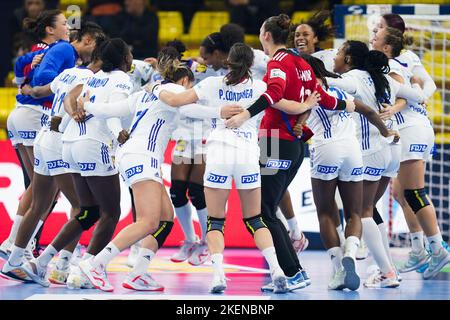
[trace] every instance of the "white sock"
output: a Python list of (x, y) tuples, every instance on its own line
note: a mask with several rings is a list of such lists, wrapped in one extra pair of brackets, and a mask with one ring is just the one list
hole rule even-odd
[(20, 265), (23, 259), (25, 248), (20, 248), (13, 244), (11, 248), (11, 253), (8, 260), (9, 264), (13, 266), (17, 266)]
[(390, 248), (389, 239), (385, 224), (384, 225), (384, 222), (378, 225), (378, 226), (382, 240), (385, 251), (388, 258), (391, 264), (391, 266), (395, 268), (395, 264), (394, 263), (390, 252)]
[(216, 253), (211, 255), (211, 259), (213, 270), (215, 275), (222, 275), (224, 274), (223, 261), (223, 254), (219, 253)]
[(36, 261), (39, 265), (40, 266), (44, 268), (49, 264), (53, 257), (57, 255), (59, 253), (58, 252), (52, 245), (48, 245), (41, 255), (36, 259)]
[(335, 229), (337, 230), (340, 241), (340, 244), (343, 248), (345, 241), (345, 235), (344, 230), (342, 224), (341, 224)]
[(262, 254), (267, 262), (268, 263), (271, 274), (276, 270), (280, 269), (280, 267), (277, 259), (276, 252), (274, 247), (269, 247), (261, 251)]
[(206, 206), (204, 209), (198, 210), (197, 208), (197, 213), (199, 220), (199, 221), (201, 228), (202, 235), (201, 239), (204, 240), (206, 240), (207, 225), (207, 220), (208, 212)]
[(175, 208), (176, 216), (185, 236), (185, 238), (188, 242), (192, 242), (196, 241), (195, 231), (194, 228), (192, 220), (192, 215), (190, 203), (185, 204), (187, 205), (181, 207)]
[(95, 256), (87, 252), (85, 252), (82, 257), (81, 259), (82, 261), (87, 260)]
[(120, 250), (115, 246), (113, 242), (110, 242), (101, 252), (94, 257), (93, 262), (94, 267), (98, 267), (99, 266), (102, 268), (106, 268), (106, 267), (113, 258), (120, 254)]
[(15, 243), (15, 241), (21, 222), (23, 218), (24, 217), (17, 214), (14, 218), (13, 224), (9, 235), (8, 237), (8, 241), (13, 244)]
[(31, 243), (35, 237), (37, 233), (43, 224), (45, 222), (41, 220), (39, 220), (35, 229), (31, 237), (28, 242), (27, 247), (30, 247)]
[(287, 219), (286, 219), (289, 229), (291, 232), (291, 237), (294, 239), (300, 239), (301, 237), (301, 231), (299, 227), (297, 218), (294, 216), (293, 218)]
[(386, 274), (392, 271), (391, 265), (385, 251), (382, 241), (381, 235), (376, 223), (375, 222), (372, 217), (368, 218), (361, 218), (362, 226), (362, 233), (364, 240), (366, 244), (373, 256), (376, 262), (382, 273)]
[(156, 253), (149, 249), (145, 248), (140, 248), (139, 251), (137, 259), (134, 267), (132, 271), (134, 275), (141, 275), (147, 272), (147, 270), (152, 259), (155, 255), (155, 254)]
[(334, 272), (336, 272), (342, 268), (342, 267), (341, 261), (343, 257), (343, 252), (341, 247), (334, 247), (327, 250), (328, 255), (329, 254), (334, 270)]
[(443, 248), (442, 241), (443, 241), (442, 236), (440, 232), (439, 232), (433, 236), (427, 238), (430, 244), (431, 253), (436, 254), (441, 250), (439, 249)]
[(420, 232), (410, 233), (411, 239), (412, 251), (418, 253), (418, 252), (422, 252), (425, 248), (424, 246), (424, 242), (423, 231), (418, 231)]
[(344, 244), (344, 256), (349, 256), (355, 259), (356, 253), (357, 250), (360, 244), (360, 240), (358, 237), (354, 236), (350, 236), (346, 238)]
[(72, 252), (62, 249), (59, 255), (59, 258), (56, 264), (57, 268), (61, 270), (61, 269), (65, 269), (69, 266), (70, 260), (72, 256)]

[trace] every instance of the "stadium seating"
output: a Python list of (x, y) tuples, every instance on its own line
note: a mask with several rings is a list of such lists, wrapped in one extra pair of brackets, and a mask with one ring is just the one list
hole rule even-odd
[(199, 11), (195, 13), (190, 26), (189, 34), (183, 35), (182, 40), (188, 45), (194, 44), (198, 45), (207, 35), (214, 32), (218, 32), (221, 26), (225, 24), (229, 23), (229, 13), (224, 11), (220, 12)]
[(312, 12), (308, 11), (297, 11), (293, 13), (291, 17), (291, 23), (296, 24), (297, 24), (308, 19), (312, 14)]
[(163, 44), (174, 39), (181, 39), (183, 32), (183, 19), (180, 11), (158, 11), (157, 13), (159, 20), (159, 43)]
[(0, 129), (4, 129), (6, 128), (6, 124), (7, 118), (10, 112), (14, 109), (15, 105), (17, 92), (17, 88), (15, 87), (11, 87), (13, 88), (0, 88)]

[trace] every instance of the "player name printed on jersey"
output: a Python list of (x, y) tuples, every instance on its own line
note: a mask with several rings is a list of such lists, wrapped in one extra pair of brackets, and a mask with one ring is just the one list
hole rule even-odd
[(299, 79), (300, 79), (305, 82), (310, 81), (312, 81), (312, 77), (311, 70), (301, 70), (297, 69), (296, 68)]
[(253, 90), (251, 89), (246, 89), (240, 92), (234, 92), (230, 90), (227, 90), (219, 89), (219, 99), (221, 99), (227, 101), (231, 101), (238, 102), (243, 99), (249, 99), (253, 98)]

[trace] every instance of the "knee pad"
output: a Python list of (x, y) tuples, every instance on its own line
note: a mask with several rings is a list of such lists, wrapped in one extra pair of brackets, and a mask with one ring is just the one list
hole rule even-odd
[(425, 187), (420, 189), (412, 189), (404, 190), (404, 193), (405, 199), (414, 212), (415, 213), (416, 213), (423, 208), (429, 205), (431, 205), (430, 204), (426, 195)]
[(187, 190), (188, 186), (188, 182), (184, 181), (176, 180), (172, 180), (171, 184), (170, 191), (171, 200), (175, 208), (181, 207), (187, 204), (188, 203), (188, 199), (186, 195)]
[(189, 197), (192, 203), (197, 210), (201, 210), (205, 208), (206, 206), (204, 191), (204, 186), (196, 183), (189, 183), (189, 189), (188, 191)]
[(376, 207), (374, 207), (373, 210), (373, 218), (377, 225), (379, 225), (383, 223), (384, 223), (384, 222), (381, 216)]
[(85, 229), (85, 231), (89, 229), (99, 220), (100, 216), (99, 206), (93, 206), (91, 207), (82, 207), (80, 208), (80, 212), (75, 218), (81, 226), (84, 231)]
[(158, 244), (158, 248), (162, 247), (166, 239), (170, 233), (174, 224), (173, 221), (161, 221), (159, 225), (158, 230), (151, 235), (157, 240)]
[(207, 218), (207, 233), (211, 231), (218, 231), (224, 234), (225, 218), (216, 218), (209, 216)]
[(264, 228), (268, 228), (264, 221), (263, 217), (260, 213), (259, 215), (249, 218), (243, 220), (247, 229), (252, 236), (254, 236), (255, 232), (259, 229)]

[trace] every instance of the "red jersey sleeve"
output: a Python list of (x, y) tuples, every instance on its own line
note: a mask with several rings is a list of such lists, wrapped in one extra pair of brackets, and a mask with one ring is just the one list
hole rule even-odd
[(329, 95), (320, 85), (318, 82), (316, 85), (316, 90), (319, 94), (321, 98), (320, 103), (320, 105), (324, 107), (326, 109), (332, 110), (336, 109), (336, 108), (338, 104), (338, 99), (334, 97)]
[(283, 69), (286, 68), (282, 66), (279, 61), (270, 60), (267, 66), (267, 72), (265, 78), (266, 84), (267, 82), (267, 87), (266, 92), (263, 94), (272, 106), (283, 98), (286, 87), (286, 82), (287, 72)]

